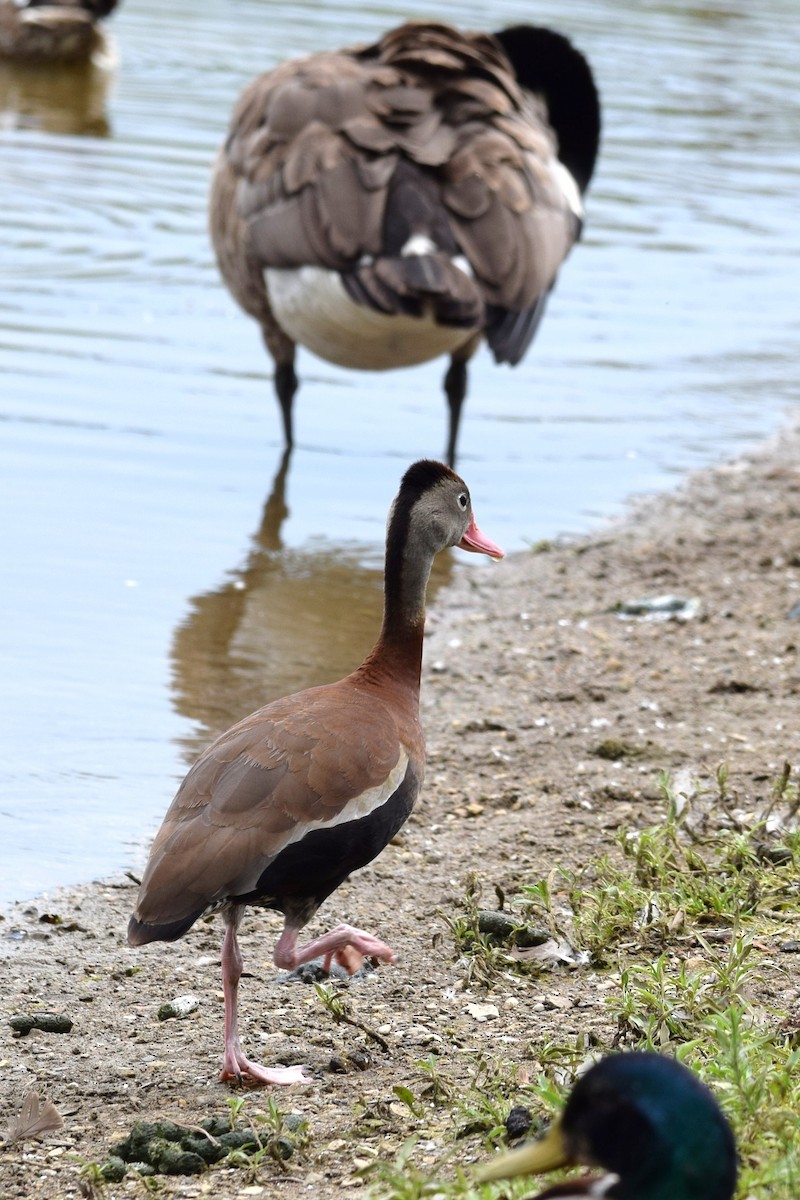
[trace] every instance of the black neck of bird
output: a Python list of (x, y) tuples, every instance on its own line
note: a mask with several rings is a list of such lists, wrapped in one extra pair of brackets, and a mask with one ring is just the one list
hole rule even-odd
[(500, 43), (514, 70), (518, 83), (528, 91), (543, 96), (547, 105), (549, 121), (558, 138), (558, 157), (574, 177), (582, 194), (586, 190), (593, 174), (599, 147), (601, 127), (600, 101), (591, 69), (585, 57), (562, 35), (548, 28), (520, 25), (493, 34)]
[(391, 518), (387, 537), (384, 588), (384, 613), (380, 635), (368, 662), (382, 661), (390, 665), (393, 676), (406, 678), (418, 686), (421, 668), (425, 615), (425, 597), (434, 555), (420, 544), (418, 540), (409, 536), (411, 512), (398, 507)]

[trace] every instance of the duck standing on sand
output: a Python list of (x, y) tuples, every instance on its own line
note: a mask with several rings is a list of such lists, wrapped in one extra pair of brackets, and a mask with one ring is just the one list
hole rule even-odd
[(302, 1067), (267, 1069), (248, 1059), (240, 1046), (236, 1005), (243, 962), (236, 934), (247, 903), (276, 910), (284, 914), (284, 928), (272, 956), (277, 966), (292, 969), (321, 955), (327, 970), (334, 959), (351, 974), (361, 966), (365, 956), (391, 963), (394, 951), (374, 935), (344, 924), (300, 947), (296, 939), (322, 903), (349, 875), (377, 856), (407, 819), (421, 788), (426, 760), (419, 703), (426, 588), (435, 554), (453, 545), (501, 559), (504, 552), (482, 533), (475, 522), (469, 492), (462, 479), (442, 463), (423, 460), (407, 469), (389, 515), (386, 544), (383, 624), (376, 644), (360, 667), (344, 679), (273, 701), (227, 731), (203, 753), (184, 779), (155, 838), (128, 931), (130, 945), (180, 938), (208, 909), (219, 907), (226, 925), (221, 959), (225, 1005), (225, 1045), (221, 1078), (267, 1085), (306, 1081)]

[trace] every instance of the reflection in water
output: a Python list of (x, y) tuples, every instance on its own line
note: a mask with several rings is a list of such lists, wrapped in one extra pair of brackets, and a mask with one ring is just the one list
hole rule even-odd
[[(285, 497), (290, 455), (284, 452), (245, 564), (218, 588), (191, 600), (189, 614), (176, 630), (172, 650), (174, 699), (179, 713), (201, 723), (202, 728), (181, 741), (190, 762), (208, 741), (240, 718), (278, 696), (344, 676), (360, 664), (377, 637), (382, 611), (382, 560), (374, 546), (316, 541), (300, 549), (282, 547), (281, 526), (290, 513)], [(448, 552), (437, 557), (428, 591), (429, 602), (452, 575), (453, 561)]]
[(111, 133), (105, 108), (114, 74), (107, 66), (99, 66), (92, 63), (35, 65), (0, 61), (0, 128), (40, 129), (49, 133), (106, 137)]

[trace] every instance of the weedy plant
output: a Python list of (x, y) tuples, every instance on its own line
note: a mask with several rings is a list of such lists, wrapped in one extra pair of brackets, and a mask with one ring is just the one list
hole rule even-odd
[(508, 1062), (496, 1061), (482, 1056), (473, 1061), (469, 1082), (464, 1092), (455, 1098), (454, 1116), (456, 1124), (456, 1138), (461, 1139), (478, 1134), (484, 1147), (488, 1152), (506, 1141), (505, 1122), (510, 1109), (513, 1105), (532, 1101), (536, 1097), (536, 1089), (519, 1083), (517, 1065)]
[(789, 1200), (800, 1195), (800, 1144), (797, 1133), (800, 1104), (800, 1052), (778, 1023), (772, 1024), (755, 1019), (752, 1013), (734, 1006), (706, 1020), (703, 1037), (682, 1047), (680, 1055), (687, 1063), (697, 1069), (719, 1096), (736, 1131), (741, 1165), (739, 1194), (754, 1200)]
[[(515, 900), (509, 910), (505, 910), (506, 897), (500, 888), (496, 889), (500, 910), (484, 910), (479, 905), (482, 889), (476, 872), (471, 872), (467, 877), (462, 912), (454, 916), (439, 911), (453, 936), (457, 955), (462, 964), (466, 983), (491, 988), (509, 968), (520, 974), (538, 974), (542, 968), (541, 962), (534, 956), (523, 953), (561, 934), (549, 910), (545, 926), (533, 927), (529, 919), (531, 904), (527, 905), (527, 913), (515, 912)], [(545, 880), (535, 887), (540, 890), (548, 887)]]
[(86, 1200), (99, 1200), (106, 1195), (107, 1181), (100, 1164), (95, 1161), (80, 1160), (81, 1164), (78, 1182), (78, 1188), (82, 1197)]
[(491, 987), (503, 970), (513, 965), (508, 946), (498, 944), (498, 940), (480, 929), (480, 901), (482, 886), (476, 872), (470, 872), (467, 877), (462, 911), (454, 915), (440, 911), (440, 915), (453, 936), (457, 956), (462, 960), (467, 984), (475, 983)]
[[(595, 1033), (580, 1033), (568, 1044), (540, 1039), (529, 1042), (528, 1052), (537, 1062), (535, 1078), (521, 1086), (518, 1064), (477, 1060), (466, 1084), (443, 1076), (443, 1064), (432, 1056), (418, 1066), (431, 1077), (432, 1091), (408, 1096), (417, 1112), (415, 1136), (408, 1139), (393, 1160), (377, 1162), (370, 1173), (369, 1195), (376, 1200), (482, 1200), (493, 1197), (520, 1197), (531, 1191), (530, 1179), (474, 1188), (469, 1170), (453, 1160), (481, 1156), (505, 1139), (505, 1121), (511, 1106), (524, 1103), (534, 1115), (533, 1131), (561, 1108), (578, 1070), (591, 1058), (615, 1049), (653, 1049), (682, 1059), (715, 1090), (734, 1128), (740, 1153), (739, 1200), (796, 1200), (800, 1193), (800, 1005), (793, 990), (782, 986), (796, 960), (777, 953), (778, 946), (791, 951), (800, 912), (800, 786), (787, 762), (765, 797), (742, 796), (724, 763), (705, 781), (658, 778), (663, 816), (645, 828), (620, 832), (616, 851), (574, 872), (554, 868), (546, 879), (529, 884), (511, 903), (505, 940), (487, 931), (477, 877), (469, 879), (462, 912), (447, 918), (466, 982), (496, 988), (522, 968), (512, 951), (516, 931), (534, 921), (555, 939), (565, 938), (590, 952), (595, 970), (608, 969), (606, 1006), (615, 1029), (605, 1044)], [(418, 1163), (426, 1099), (451, 1113), (450, 1133), (441, 1140), (441, 1161), (424, 1171)], [(790, 997), (785, 1013), (771, 1007), (782, 994)]]
[[(763, 957), (800, 916), (800, 841), (791, 825), (800, 804), (788, 762), (773, 786), (771, 799), (761, 812), (745, 813), (724, 767), (715, 772), (710, 808), (694, 827), (688, 821), (688, 806), (678, 805), (669, 779), (660, 780), (667, 811), (662, 823), (619, 839), (627, 862), (616, 866), (606, 858), (596, 865), (593, 886), (582, 889), (573, 882), (570, 889), (576, 927), (601, 962), (614, 955), (620, 978), (619, 991), (608, 996), (617, 1021), (616, 1045), (674, 1053), (714, 1088), (736, 1132), (741, 1164), (738, 1195), (753, 1200), (791, 1200), (800, 1194), (800, 1142), (796, 1136), (800, 1105), (800, 1011), (781, 1015), (757, 1000), (767, 988), (764, 967), (779, 975), (781, 966)], [(779, 803), (785, 810), (782, 821), (773, 820)]]
[(390, 1049), (389, 1044), (383, 1036), (353, 1015), (352, 1008), (349, 1000), (342, 990), (335, 985), (330, 983), (322, 984), (314, 982), (315, 993), (325, 1009), (337, 1023), (344, 1023), (363, 1032), (369, 1039), (375, 1042), (387, 1053)]
[(685, 1042), (698, 1035), (706, 1020), (729, 1010), (733, 1005), (746, 1003), (744, 996), (745, 986), (752, 986), (760, 977), (748, 961), (752, 948), (751, 940), (739, 936), (732, 940), (727, 954), (718, 955), (706, 944), (709, 957), (705, 962), (692, 963), (665, 953), (651, 961), (632, 961), (623, 967), (620, 976), (620, 994), (611, 998), (608, 1003), (617, 1010), (617, 1044), (632, 1044), (659, 1051), (672, 1042)]
[(414, 1164), (413, 1155), (420, 1138), (416, 1135), (411, 1135), (391, 1159), (376, 1162), (371, 1172), (371, 1184), (368, 1194), (371, 1200), (478, 1200), (479, 1191), (471, 1185), (460, 1170), (455, 1180), (441, 1179), (447, 1162), (443, 1159), (437, 1166), (437, 1178), (433, 1178), (430, 1172), (423, 1171)]
[[(692, 806), (684, 796), (678, 796), (668, 775), (657, 780), (665, 811), (662, 820), (639, 831), (623, 830), (616, 839), (624, 861), (606, 856), (577, 872), (560, 872), (560, 886), (567, 894), (571, 913), (569, 935), (602, 966), (618, 948), (660, 950), (686, 929), (714, 925), (728, 930), (744, 924), (758, 913), (796, 908), (800, 894), (800, 831), (769, 824), (776, 796), (760, 816), (732, 811), (733, 796), (726, 767), (718, 768), (711, 787), (696, 789), (695, 796), (705, 807), (691, 823)], [(540, 881), (523, 889), (532, 913), (552, 912), (553, 873), (546, 885)], [(798, 786), (789, 782), (791, 769), (788, 764), (774, 788), (783, 801), (793, 803)]]

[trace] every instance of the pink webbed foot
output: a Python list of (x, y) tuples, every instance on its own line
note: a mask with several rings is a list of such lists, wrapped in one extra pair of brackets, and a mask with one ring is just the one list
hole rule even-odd
[(289, 926), (285, 928), (275, 948), (274, 959), (276, 965), (291, 970), (318, 957), (322, 956), (324, 969), (328, 972), (334, 959), (351, 975), (363, 965), (363, 958), (374, 958), (387, 963), (394, 962), (395, 954), (390, 947), (373, 935), (346, 924), (342, 924), (302, 947), (296, 947), (297, 930)]
[(329, 972), (332, 960), (336, 961), (348, 974), (353, 975), (363, 967), (365, 958), (374, 958), (389, 964), (395, 960), (395, 953), (390, 947), (372, 935), (351, 928), (350, 933), (358, 936), (352, 938), (340, 949), (332, 951), (325, 955), (323, 962), (323, 969)]
[(243, 1084), (251, 1084), (255, 1086), (284, 1086), (299, 1083), (310, 1083), (314, 1081), (306, 1074), (304, 1066), (295, 1066), (284, 1068), (267, 1068), (248, 1059), (239, 1046), (225, 1050), (220, 1078), (221, 1082), (231, 1080)]

